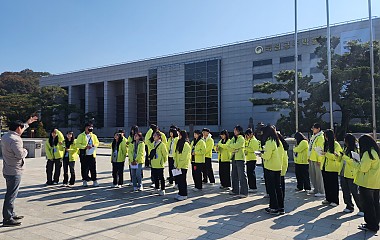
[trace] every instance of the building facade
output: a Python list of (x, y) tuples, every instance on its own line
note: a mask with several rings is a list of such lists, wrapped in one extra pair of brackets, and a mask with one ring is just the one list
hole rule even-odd
[[(43, 77), (40, 81), (41, 86), (55, 85), (65, 88), (68, 93), (68, 103), (77, 105), (83, 113), (91, 113), (98, 128), (98, 134), (102, 136), (111, 136), (116, 129), (121, 128), (129, 129), (131, 125), (138, 125), (143, 129), (153, 123), (157, 124), (162, 130), (167, 131), (172, 124), (188, 130), (205, 127), (209, 127), (213, 131), (224, 129), (232, 130), (235, 125), (239, 124), (245, 128), (250, 124), (261, 122), (275, 124), (277, 120), (284, 111), (270, 112), (266, 110), (268, 106), (254, 106), (248, 99), (253, 98), (287, 98), (286, 93), (266, 94), (254, 92), (253, 86), (267, 81), (274, 82), (274, 75), (283, 70), (290, 70), (295, 68), (294, 47), (294, 33), (289, 33), (221, 46), (178, 54), (150, 59)], [(304, 75), (313, 75), (313, 81), (320, 81), (324, 79), (322, 72), (317, 67), (319, 58), (313, 53), (317, 45), (316, 38), (326, 35), (326, 26), (300, 31), (298, 35), (298, 70)], [(359, 20), (345, 23), (337, 24), (331, 27), (331, 34), (340, 38), (340, 43), (335, 50), (338, 54), (345, 52), (345, 43), (350, 40), (369, 41), (369, 20)], [(376, 18), (373, 22), (375, 40), (380, 34), (380, 19)], [(68, 126), (73, 125), (78, 119), (66, 118)]]

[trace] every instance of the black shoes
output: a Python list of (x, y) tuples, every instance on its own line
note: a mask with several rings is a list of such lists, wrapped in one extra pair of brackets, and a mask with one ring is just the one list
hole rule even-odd
[(17, 220), (21, 220), (25, 217), (23, 216), (19, 216), (17, 215), (12, 217), (14, 218), (12, 219)]
[(21, 224), (21, 222), (19, 222), (13, 219), (9, 220), (3, 222), (3, 227), (11, 227), (20, 226)]
[(378, 230), (368, 228), (368, 225), (366, 224), (362, 224), (358, 226), (358, 229), (365, 231), (371, 231), (376, 233)]

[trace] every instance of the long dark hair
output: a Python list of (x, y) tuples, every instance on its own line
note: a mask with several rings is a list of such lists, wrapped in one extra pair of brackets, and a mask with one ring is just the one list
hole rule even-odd
[(170, 138), (170, 133), (173, 133), (173, 138), (178, 137), (178, 133), (177, 128), (171, 128), (169, 131), (169, 136)]
[(222, 144), (224, 144), (228, 141), (229, 137), (229, 134), (227, 130), (222, 130), (220, 133), (220, 135), (224, 135), (227, 137), (224, 139), (220, 139), (222, 140)]
[(261, 139), (261, 145), (264, 146), (267, 140), (272, 140), (276, 142), (277, 147), (280, 146), (280, 141), (277, 133), (273, 126), (269, 125), (266, 125), (262, 130), (263, 133)]
[[(135, 135), (136, 133), (139, 137), (139, 142), (144, 141), (143, 136), (141, 132), (135, 132)], [(134, 135), (133, 138), (134, 139)], [(132, 140), (134, 141), (136, 140)]]
[(114, 151), (119, 149), (119, 146), (123, 139), (122, 138), (122, 134), (120, 133), (116, 133), (113, 135), (118, 135), (118, 139), (117, 143), (115, 138), (114, 137), (112, 144), (112, 150), (114, 153)]
[(294, 136), (294, 137), (296, 141), (297, 145), (299, 145), (302, 140), (307, 140), (307, 138), (300, 132), (296, 132)]
[(136, 125), (135, 125), (131, 127), (129, 136), (132, 138), (132, 142), (134, 142), (134, 135), (139, 132), (139, 127)]
[(334, 150), (335, 136), (333, 130), (329, 129), (324, 132), (325, 136), (324, 151), (325, 152), (335, 153), (334, 152), (335, 148)]
[(150, 129), (154, 130), (152, 132), (152, 134), (149, 140), (150, 140), (151, 143), (155, 142), (154, 141), (153, 134), (158, 131), (158, 129), (157, 125), (153, 124), (151, 124), (150, 127)]
[[(73, 132), (71, 131), (67, 131), (65, 138), (65, 145), (67, 149), (69, 149), (71, 145), (71, 143), (72, 145), (75, 139), (75, 136)], [(72, 137), (70, 141), (68, 140), (67, 135), (68, 134), (72, 134)]]
[(373, 137), (367, 134), (360, 137), (359, 140), (360, 156), (362, 157), (366, 151), (367, 153), (368, 151), (369, 157), (373, 160), (374, 160), (374, 156), (370, 153), (372, 149), (376, 151), (379, 157), (380, 155), (380, 151), (379, 147)]
[(54, 128), (50, 133), (49, 138), (49, 142), (50, 146), (56, 146), (58, 143), (58, 138), (57, 133), (55, 138), (53, 138), (52, 134), (55, 130)]
[(282, 144), (285, 151), (288, 151), (289, 149), (289, 145), (285, 140), (281, 133), (277, 132), (278, 137)]
[(185, 142), (189, 142), (188, 135), (186, 131), (187, 130), (181, 130), (179, 133), (179, 134), (181, 137), (178, 141), (176, 147), (176, 151), (181, 154), (183, 150), (185, 143)]
[(352, 151), (356, 152), (357, 148), (356, 144), (357, 140), (355, 136), (349, 133), (345, 136), (344, 140), (345, 150), (345, 154), (350, 157), (352, 157), (351, 151)]
[[(237, 125), (233, 128), (235, 129), (240, 133), (237, 135), (242, 135), (244, 138), (244, 132), (243, 128), (239, 125)], [(235, 141), (237, 141), (238, 136), (235, 136), (234, 134)]]

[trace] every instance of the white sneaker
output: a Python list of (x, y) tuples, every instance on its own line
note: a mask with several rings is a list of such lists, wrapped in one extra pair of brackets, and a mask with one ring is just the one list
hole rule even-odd
[(160, 190), (159, 193), (160, 196), (164, 196), (165, 194), (165, 190)]
[(133, 186), (133, 183), (129, 182), (128, 184), (127, 182), (127, 186)]
[(243, 194), (239, 194), (238, 197), (241, 198), (247, 198), (248, 196)]
[(155, 184), (151, 184), (150, 188), (151, 186), (151, 188), (155, 188)]
[(113, 183), (112, 188), (117, 188), (118, 185), (114, 185)]
[(177, 200), (182, 201), (187, 199), (187, 196), (178, 196)]
[(329, 206), (334, 207), (335, 207), (339, 205), (333, 202), (329, 204), (331, 205)]
[(310, 194), (314, 194), (317, 193), (313, 190), (307, 190), (307, 194), (312, 195)]
[(191, 189), (195, 192), (197, 192), (201, 190), (202, 189), (195, 188)]
[(266, 194), (265, 193), (264, 198), (269, 198), (270, 197), (269, 194)]
[(98, 187), (99, 185), (99, 183), (95, 180), (94, 182), (93, 180), (93, 185), (94, 187)]
[(137, 188), (138, 191), (143, 191), (143, 186), (139, 186), (141, 187)]
[(357, 215), (358, 216), (364, 217), (364, 212), (358, 212)]
[(257, 193), (257, 189), (249, 189), (248, 192), (251, 193)]
[(122, 185), (117, 185), (117, 188), (122, 188)]
[(87, 187), (88, 185), (87, 181), (83, 180), (83, 187)]
[(167, 182), (166, 187), (171, 187), (175, 184), (171, 183), (168, 183)]
[(317, 193), (313, 196), (318, 197), (325, 197), (325, 194), (319, 193)]
[(178, 189), (178, 184), (175, 184), (173, 188), (174, 189)]
[(325, 200), (324, 201), (323, 199), (322, 204), (327, 205), (331, 204), (330, 203), (329, 201)]
[(353, 210), (345, 208), (343, 211), (345, 213), (352, 213), (353, 211)]

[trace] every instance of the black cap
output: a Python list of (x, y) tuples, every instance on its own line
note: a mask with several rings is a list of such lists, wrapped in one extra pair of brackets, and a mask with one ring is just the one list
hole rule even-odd
[(93, 127), (93, 124), (89, 122), (85, 124), (85, 127)]
[(321, 129), (321, 125), (318, 123), (314, 123), (312, 127), (313, 128), (317, 129)]
[(125, 133), (124, 129), (120, 129), (119, 128), (118, 133)]
[(206, 128), (203, 128), (202, 131), (203, 133), (204, 131), (210, 133), (210, 129)]

